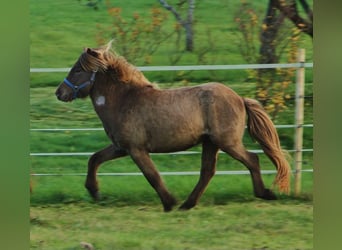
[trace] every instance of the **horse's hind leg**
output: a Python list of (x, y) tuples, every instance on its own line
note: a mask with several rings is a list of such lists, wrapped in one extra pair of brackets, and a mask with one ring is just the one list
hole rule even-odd
[(247, 151), (242, 144), (236, 144), (233, 146), (221, 148), (224, 151), (229, 154), (234, 158), (238, 160), (244, 164), (249, 170), (251, 175), (254, 191), (255, 196), (259, 198), (270, 200), (276, 199), (276, 197), (271, 190), (265, 188), (262, 178), (260, 169), (259, 160), (257, 154), (250, 152)]
[(190, 194), (188, 198), (180, 207), (180, 209), (186, 210), (191, 208), (195, 206), (203, 193), (209, 182), (215, 173), (218, 149), (210, 140), (207, 140), (203, 142), (202, 151), (202, 163), (200, 177), (198, 182), (191, 194)]
[(120, 157), (125, 156), (128, 154), (124, 151), (120, 150), (116, 150), (112, 145), (109, 146), (97, 152), (92, 155), (88, 162), (88, 171), (85, 186), (89, 192), (92, 197), (96, 200), (99, 198), (98, 187), (98, 183), (96, 177), (97, 170), (100, 165), (101, 164), (106, 161), (114, 159)]
[(133, 160), (140, 169), (152, 187), (155, 189), (159, 196), (163, 205), (164, 209), (165, 212), (173, 210), (172, 209), (172, 208), (176, 203), (176, 201), (174, 197), (170, 194), (162, 180), (159, 174), (147, 152), (140, 150), (131, 150), (130, 154)]

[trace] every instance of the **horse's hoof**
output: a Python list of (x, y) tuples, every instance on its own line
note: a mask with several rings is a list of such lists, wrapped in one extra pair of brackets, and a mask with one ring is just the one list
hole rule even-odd
[(179, 208), (180, 211), (185, 211), (189, 210), (195, 206), (196, 205), (188, 204), (186, 202), (182, 204)]
[(101, 196), (100, 197), (100, 193), (98, 191), (93, 197), (94, 201), (99, 201)]
[(164, 205), (164, 212), (168, 212), (172, 211), (172, 206), (170, 207), (165, 207)]
[(267, 200), (277, 200), (277, 198), (275, 194), (269, 189), (265, 189), (264, 192), (263, 196), (260, 198)]
[(186, 206), (181, 206), (177, 209), (180, 211), (187, 211), (191, 209), (192, 208), (184, 207)]
[(95, 191), (88, 190), (88, 191), (90, 195), (93, 199), (95, 201), (99, 201), (100, 199), (100, 194), (97, 190)]
[(175, 198), (171, 197), (169, 201), (165, 204), (165, 203), (163, 204), (164, 208), (164, 212), (170, 212), (176, 204), (177, 202)]

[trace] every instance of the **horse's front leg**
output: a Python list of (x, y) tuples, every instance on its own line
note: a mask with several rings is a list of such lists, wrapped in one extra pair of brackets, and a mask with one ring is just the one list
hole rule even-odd
[(149, 155), (148, 152), (146, 152), (142, 150), (131, 150), (130, 154), (133, 160), (143, 173), (145, 177), (153, 188), (155, 189), (159, 196), (164, 207), (164, 211), (167, 212), (167, 211), (171, 211), (173, 206), (177, 203), (174, 197), (170, 194), (162, 180)]
[(98, 183), (96, 177), (97, 170), (102, 163), (106, 161), (125, 156), (127, 155), (126, 151), (116, 149), (113, 145), (111, 145), (97, 152), (92, 155), (88, 162), (88, 171), (86, 180), (85, 185), (90, 194), (95, 200), (99, 199), (98, 187)]

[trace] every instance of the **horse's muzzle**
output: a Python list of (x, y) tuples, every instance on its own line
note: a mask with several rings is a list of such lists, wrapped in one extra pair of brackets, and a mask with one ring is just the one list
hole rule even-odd
[(73, 97), (73, 93), (68, 93), (67, 91), (63, 90), (63, 88), (62, 84), (61, 84), (56, 91), (55, 94), (58, 100), (65, 102), (70, 102), (74, 99)]

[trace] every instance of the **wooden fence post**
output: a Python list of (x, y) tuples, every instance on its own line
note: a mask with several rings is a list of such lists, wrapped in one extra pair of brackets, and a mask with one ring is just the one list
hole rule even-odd
[(305, 49), (298, 49), (298, 62), (302, 65), (297, 69), (296, 90), (296, 99), (295, 104), (296, 102), (295, 121), (296, 126), (295, 133), (295, 182), (294, 191), (295, 197), (299, 195), (301, 191), (301, 181), (302, 159), (303, 133), (304, 111), (304, 96), (305, 74), (305, 70), (304, 66), (305, 58)]

